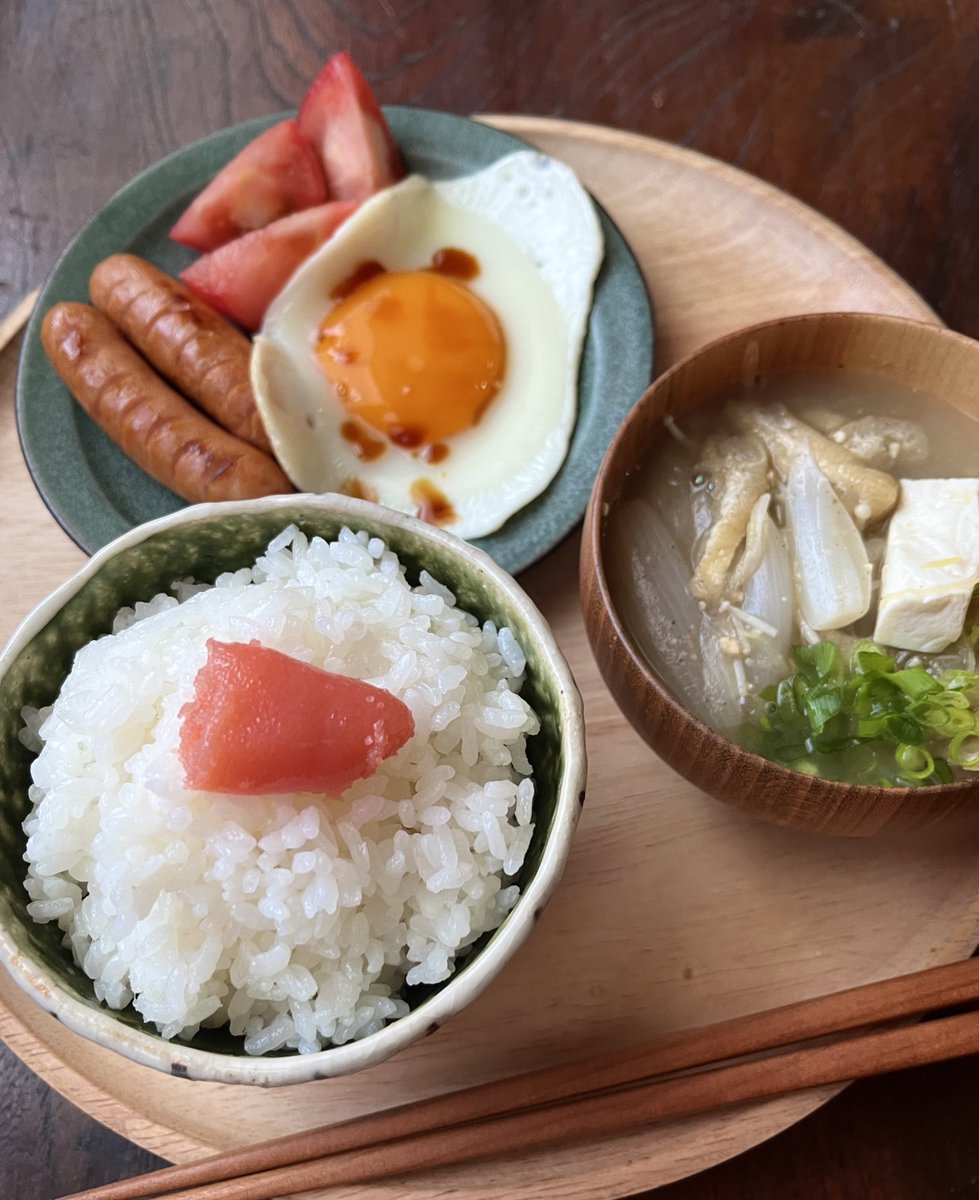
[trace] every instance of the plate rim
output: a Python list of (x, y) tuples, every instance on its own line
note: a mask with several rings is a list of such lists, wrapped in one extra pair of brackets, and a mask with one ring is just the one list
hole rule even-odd
[[(599, 123), (534, 114), (495, 112), (475, 114), (471, 119), (521, 138), (560, 131), (603, 146), (615, 145), (648, 154), (650, 145), (655, 147), (657, 155), (679, 165), (724, 178), (737, 188), (778, 206), (818, 231), (851, 259), (873, 267), (878, 274), (885, 275), (896, 290), (901, 290), (907, 302), (917, 308), (922, 315), (911, 319), (929, 320), (944, 326), (945, 322), (940, 315), (902, 275), (855, 235), (808, 203), (774, 183), (721, 158), (652, 135)], [(657, 362), (657, 372), (665, 370), (667, 365)], [(522, 130), (521, 135), (511, 132), (514, 125)]]

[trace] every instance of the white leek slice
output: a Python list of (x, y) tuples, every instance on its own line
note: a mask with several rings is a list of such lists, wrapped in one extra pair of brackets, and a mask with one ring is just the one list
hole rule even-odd
[(710, 721), (710, 715), (696, 641), (701, 615), (699, 606), (688, 590), (690, 569), (660, 514), (647, 501), (637, 498), (625, 502), (608, 532), (610, 561), (618, 561), (626, 567), (628, 584), (620, 590), (618, 598), (623, 619), (641, 649), (667, 686), (700, 719)]
[(786, 657), (791, 647), (794, 622), (795, 588), (790, 560), (783, 533), (766, 513), (765, 551), (758, 567), (751, 575), (745, 588), (742, 607), (776, 629), (774, 640), (780, 653)]
[(872, 569), (863, 540), (853, 520), (808, 449), (795, 457), (788, 475), (785, 494), (787, 523), (792, 539), (799, 601), (803, 619), (814, 631), (839, 629), (857, 620), (867, 612), (870, 606)]
[(747, 633), (750, 649), (745, 662), (750, 691), (753, 696), (790, 673), (790, 658), (795, 620), (795, 586), (790, 558), (783, 533), (766, 513), (765, 551), (761, 563), (748, 580), (741, 608), (756, 622), (760, 621), (772, 632), (768, 636), (757, 627)]
[(740, 724), (744, 715), (743, 705), (747, 691), (746, 673), (738, 644), (737, 632), (726, 616), (714, 617), (706, 611), (702, 615), (699, 635), (704, 693), (708, 723), (723, 731), (732, 730)]

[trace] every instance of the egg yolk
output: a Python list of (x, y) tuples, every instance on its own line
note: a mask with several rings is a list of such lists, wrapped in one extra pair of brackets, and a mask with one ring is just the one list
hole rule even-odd
[(319, 328), (316, 355), (346, 410), (401, 446), (413, 448), (438, 442), (475, 426), (500, 387), (505, 367), (505, 344), (501, 326), (494, 312), (462, 282), (429, 271), (379, 274), (360, 285), (329, 312)]

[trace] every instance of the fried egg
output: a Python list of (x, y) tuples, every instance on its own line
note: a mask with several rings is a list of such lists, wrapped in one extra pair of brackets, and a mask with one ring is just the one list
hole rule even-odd
[(252, 385), (277, 458), (295, 485), (303, 491), (338, 491), (365, 497), (441, 525), (467, 538), (489, 534), (549, 486), (566, 455), (576, 416), (578, 368), (595, 279), (604, 251), (596, 209), (572, 171), (551, 158), (529, 151), (515, 153), (470, 176), (436, 183), (415, 175), (371, 197), (293, 276), (268, 310), (252, 354)]

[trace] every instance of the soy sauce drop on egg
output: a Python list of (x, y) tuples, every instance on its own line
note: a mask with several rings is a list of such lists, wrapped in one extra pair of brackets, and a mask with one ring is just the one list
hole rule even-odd
[(457, 519), (455, 511), (447, 497), (428, 479), (422, 478), (414, 481), (411, 485), (409, 491), (410, 498), (416, 506), (416, 515), (422, 520), (437, 526), (443, 526), (451, 524)]
[(431, 270), (437, 273), (463, 280), (470, 280), (478, 277), (480, 270), (479, 262), (474, 256), (463, 250), (453, 247), (444, 247), (435, 252), (432, 258)]
[(340, 431), (341, 435), (350, 445), (353, 452), (358, 459), (367, 462), (375, 461), (385, 453), (386, 445), (384, 441), (373, 436), (371, 432), (358, 422), (354, 421), (345, 421), (341, 426)]
[[(251, 374), (257, 405), (283, 467), (301, 490), (329, 491), (352, 479), (373, 489), (380, 503), (406, 513), (420, 510), (411, 485), (426, 477), (455, 515), (447, 527), (470, 539), (491, 533), (546, 488), (563, 461), (574, 425), (577, 371), (594, 280), (602, 255), (601, 230), (593, 204), (569, 169), (532, 151), (519, 151), (471, 175), (441, 182), (412, 176), (370, 197), (295, 274), (270, 307), (253, 345)], [(369, 462), (369, 438), (385, 446), (385, 452)], [(433, 514), (445, 520), (446, 508), (439, 500)], [(568, 255), (570, 236), (577, 253)]]
[(319, 362), (347, 411), (403, 449), (414, 450), (440, 443), (476, 426), (499, 390), (505, 372), (506, 346), (498, 316), (463, 282), (480, 274), (476, 257), (454, 247), (443, 247), (433, 254), (431, 269), (389, 272), (375, 260), (364, 261), (330, 291), (337, 302), (320, 323), (316, 351)]

